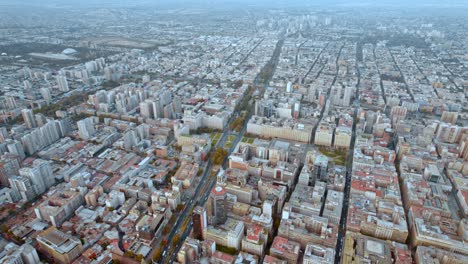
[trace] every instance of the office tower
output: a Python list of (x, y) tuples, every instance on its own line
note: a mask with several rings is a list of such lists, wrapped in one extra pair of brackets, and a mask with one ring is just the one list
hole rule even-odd
[(51, 92), (50, 89), (45, 87), (46, 88), (41, 88), (40, 91), (41, 95), (46, 102), (49, 103), (51, 102), (52, 98)]
[(59, 91), (66, 92), (70, 91), (69, 90), (68, 82), (66, 78), (66, 76), (60, 75), (58, 75), (56, 79), (57, 79), (57, 82)]
[(192, 217), (193, 227), (193, 232), (194, 238), (198, 239), (199, 240), (203, 240), (204, 238), (204, 230), (205, 230), (207, 226), (206, 209), (200, 206), (196, 206), (194, 209)]
[(327, 174), (328, 166), (328, 158), (325, 156), (323, 155), (319, 155), (315, 158), (314, 163), (314, 169), (313, 173), (314, 177), (315, 180), (326, 181), (328, 177), (328, 172)]
[(34, 117), (33, 112), (31, 109), (23, 109), (22, 112), (22, 116), (25, 123), (28, 128), (33, 128), (37, 127)]
[(12, 154), (19, 156), (22, 161), (25, 157), (26, 157), (23, 146), (20, 141), (14, 140), (16, 141), (13, 141), (7, 145), (8, 151)]
[(93, 119), (91, 117), (87, 117), (89, 118), (86, 118), (77, 122), (78, 129), (79, 131), (79, 135), (81, 139), (86, 140), (90, 139), (93, 135), (94, 137), (95, 132)]
[(212, 218), (211, 222), (215, 225), (220, 225), (225, 223), (227, 218), (226, 205), (226, 192), (224, 188), (220, 186), (215, 186), (212, 190), (209, 197), (208, 201), (207, 210), (208, 215)]

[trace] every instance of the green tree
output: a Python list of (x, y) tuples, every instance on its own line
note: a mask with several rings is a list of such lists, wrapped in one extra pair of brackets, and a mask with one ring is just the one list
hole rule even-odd
[(216, 165), (221, 165), (225, 157), (227, 156), (228, 152), (224, 148), (218, 147), (213, 154), (212, 158), (212, 162)]
[(141, 254), (139, 254), (135, 256), (135, 260), (139, 262), (141, 262), (143, 260), (144, 256)]

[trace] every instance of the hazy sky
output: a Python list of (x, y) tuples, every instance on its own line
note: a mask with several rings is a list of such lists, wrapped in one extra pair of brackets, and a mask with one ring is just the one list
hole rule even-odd
[(430, 6), (453, 7), (468, 6), (468, 0), (0, 0), (0, 5), (17, 6), (31, 5), (38, 6), (63, 7), (88, 7), (95, 6), (103, 7), (107, 6), (112, 7), (120, 6), (125, 7), (158, 6), (171, 7), (185, 7), (238, 6), (285, 7), (288, 6), (317, 6), (317, 5), (330, 7), (331, 6), (355, 6), (353, 7), (364, 6), (368, 7), (377, 6), (406, 7), (425, 7)]

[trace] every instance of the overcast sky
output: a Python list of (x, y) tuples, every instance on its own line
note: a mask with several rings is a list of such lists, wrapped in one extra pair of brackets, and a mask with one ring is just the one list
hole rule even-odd
[(104, 6), (113, 7), (119, 6), (128, 7), (155, 6), (170, 7), (208, 7), (215, 6), (220, 7), (224, 6), (229, 7), (237, 6), (241, 7), (246, 6), (276, 7), (299, 6), (316, 6), (318, 5), (326, 7), (337, 6), (341, 7), (348, 6), (352, 6), (356, 7), (360, 6), (373, 7), (385, 6), (398, 7), (425, 7), (429, 6), (452, 7), (468, 6), (468, 0), (0, 0), (1, 5), (17, 6), (32, 5), (37, 6), (74, 7), (72, 6), (81, 7), (106, 7)]

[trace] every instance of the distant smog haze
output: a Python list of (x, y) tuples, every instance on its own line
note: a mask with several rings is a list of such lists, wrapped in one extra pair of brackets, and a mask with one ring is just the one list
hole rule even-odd
[(11, 0), (0, 0), (0, 5), (17, 6), (65, 7), (139, 7), (143, 6), (178, 7), (245, 7), (249, 6), (256, 7), (294, 7), (303, 6), (344, 7), (402, 7), (468, 7), (468, 1), (462, 0), (310, 0), (306, 1), (298, 0), (155, 0), (157, 1), (149, 0), (25, 0), (21, 1)]

